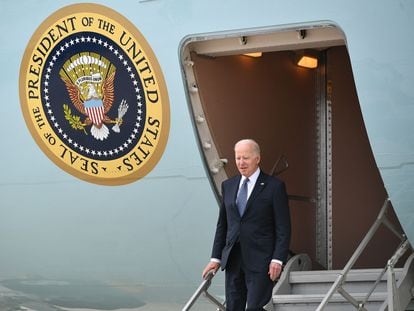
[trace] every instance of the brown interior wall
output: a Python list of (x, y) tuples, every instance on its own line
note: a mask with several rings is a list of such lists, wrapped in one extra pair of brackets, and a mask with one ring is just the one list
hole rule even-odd
[[(194, 69), (202, 103), (215, 143), (222, 158), (228, 158), (229, 162), (225, 169), (229, 177), (237, 173), (234, 161), (233, 147), (236, 141), (243, 138), (253, 138), (261, 145), (262, 153), (261, 167), (265, 171), (269, 172), (280, 155), (285, 155), (290, 166), (280, 177), (286, 182), (288, 193), (315, 198), (316, 186), (316, 162), (315, 145), (316, 141), (315, 110), (315, 71), (303, 69), (294, 65), (289, 52), (279, 52), (277, 53), (265, 53), (261, 58), (253, 58), (241, 55), (211, 58), (192, 54)], [(290, 201), (293, 229), (291, 248), (293, 252), (306, 252), (314, 259), (315, 249), (315, 204), (307, 202)]]
[[(327, 75), (332, 84), (332, 119), (333, 127), (332, 132), (333, 152), (332, 157), (333, 169), (333, 268), (343, 268), (350, 257), (375, 220), (386, 196), (382, 180), (373, 157), (363, 121), (348, 55), (345, 47), (330, 48), (327, 54)], [(357, 267), (383, 267), (398, 243), (397, 239), (385, 228), (381, 228), (363, 256), (357, 263)]]

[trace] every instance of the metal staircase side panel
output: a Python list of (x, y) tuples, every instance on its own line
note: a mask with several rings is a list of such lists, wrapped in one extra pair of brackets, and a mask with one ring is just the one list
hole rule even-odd
[(274, 310), (273, 296), (277, 294), (290, 294), (291, 292), (290, 275), (292, 271), (302, 271), (311, 269), (312, 265), (310, 257), (306, 254), (298, 254), (289, 259), (289, 260), (284, 268), (280, 277), (273, 289), (272, 296), (269, 302), (265, 307), (265, 310)]
[(291, 258), (285, 266), (283, 271), (273, 290), (273, 295), (280, 294), (290, 294), (291, 292), (290, 276), (291, 272), (296, 271), (305, 271), (311, 269), (311, 261), (310, 257), (306, 254), (297, 254)]

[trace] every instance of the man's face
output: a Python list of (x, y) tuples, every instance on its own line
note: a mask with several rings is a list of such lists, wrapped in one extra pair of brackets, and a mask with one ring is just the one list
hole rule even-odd
[(236, 165), (240, 173), (241, 174), (246, 177), (250, 177), (254, 173), (258, 167), (260, 160), (260, 155), (255, 152), (253, 147), (251, 143), (238, 143), (235, 148), (235, 157)]

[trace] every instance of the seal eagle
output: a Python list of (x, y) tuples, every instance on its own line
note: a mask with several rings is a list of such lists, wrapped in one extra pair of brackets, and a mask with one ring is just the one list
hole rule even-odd
[[(66, 86), (71, 101), (77, 110), (86, 117), (83, 123), (88, 126), (92, 124), (91, 131), (92, 136), (98, 140), (102, 141), (107, 138), (109, 134), (109, 130), (105, 123), (116, 123), (117, 121), (112, 120), (106, 115), (113, 105), (114, 97), (114, 84), (115, 70), (101, 83), (93, 83), (93, 78), (81, 87), (81, 85), (78, 86), (68, 79), (62, 79)], [(102, 85), (100, 90), (95, 89), (101, 85)]]

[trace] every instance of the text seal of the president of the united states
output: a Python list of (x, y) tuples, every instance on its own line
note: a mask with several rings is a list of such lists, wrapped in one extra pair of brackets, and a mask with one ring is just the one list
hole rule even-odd
[(135, 26), (124, 17), (110, 8), (95, 4), (77, 4), (62, 8), (51, 15), (37, 29), (26, 48), (20, 71), (20, 96), (21, 106), (27, 126), (37, 143), (46, 155), (63, 170), (83, 180), (97, 184), (114, 185), (126, 184), (143, 177), (155, 167), (164, 151), (169, 131), (169, 100), (162, 72), (154, 53), (145, 39)]

